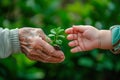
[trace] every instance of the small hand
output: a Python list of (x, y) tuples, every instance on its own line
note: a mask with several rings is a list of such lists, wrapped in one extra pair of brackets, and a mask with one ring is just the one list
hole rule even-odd
[(99, 30), (91, 26), (74, 26), (72, 27), (65, 30), (67, 31), (64, 31), (68, 34), (67, 38), (68, 40), (72, 40), (73, 41), (69, 42), (69, 46), (71, 47), (75, 47), (72, 49), (71, 48), (71, 52), (75, 53), (81, 51), (86, 51), (91, 50), (95, 48), (98, 48), (100, 46), (99, 39)]
[(63, 52), (59, 50), (55, 50), (53, 46), (51, 46), (48, 42), (51, 40), (48, 38), (47, 37), (41, 29), (35, 28), (21, 28), (19, 31), (19, 36), (20, 34), (19, 40), (20, 38), (21, 51), (26, 54), (26, 55), (29, 59), (38, 61), (42, 62), (51, 63), (58, 63), (63, 61), (65, 57), (64, 56)]

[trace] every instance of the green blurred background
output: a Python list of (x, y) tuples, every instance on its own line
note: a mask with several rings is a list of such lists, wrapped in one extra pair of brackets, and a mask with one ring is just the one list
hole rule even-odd
[[(108, 29), (113, 25), (120, 24), (120, 1), (118, 0), (0, 0), (0, 26), (4, 28), (14, 29), (15, 28), (29, 27), (38, 28), (42, 28), (47, 35), (49, 34), (51, 29), (55, 28), (60, 26), (61, 28), (65, 29), (72, 26), (73, 25), (91, 25), (99, 29)], [(109, 50), (105, 50), (95, 49), (90, 51), (84, 52), (80, 52), (75, 54), (71, 54), (70, 51), (70, 47), (67, 45), (69, 40), (63, 39), (63, 45), (61, 46), (63, 51), (65, 54), (66, 58), (64, 62), (57, 64), (51, 64), (33, 61), (32, 61), (25, 57), (25, 55), (21, 54), (15, 54), (5, 59), (0, 59), (0, 80), (120, 80), (120, 56), (118, 55), (113, 55)]]

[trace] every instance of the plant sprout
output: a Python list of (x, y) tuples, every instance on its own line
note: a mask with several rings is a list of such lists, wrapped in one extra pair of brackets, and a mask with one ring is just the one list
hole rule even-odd
[(48, 36), (50, 37), (52, 41), (50, 43), (51, 45), (56, 46), (61, 45), (62, 44), (62, 40), (61, 39), (65, 38), (64, 33), (63, 35), (64, 29), (60, 29), (62, 28), (60, 27), (52, 29), (49, 31), (51, 32)]

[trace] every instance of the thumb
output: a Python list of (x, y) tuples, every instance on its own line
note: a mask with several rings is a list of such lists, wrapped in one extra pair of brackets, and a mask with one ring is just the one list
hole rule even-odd
[(73, 29), (76, 31), (82, 32), (82, 33), (89, 28), (87, 27), (89, 26), (85, 26), (82, 25), (78, 26), (73, 26)]

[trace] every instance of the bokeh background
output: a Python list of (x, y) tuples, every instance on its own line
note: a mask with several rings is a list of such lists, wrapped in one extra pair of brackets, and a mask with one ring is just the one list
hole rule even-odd
[[(118, 0), (0, 0), (0, 26), (4, 28), (14, 29), (15, 28), (29, 27), (38, 28), (42, 28), (47, 35), (49, 34), (51, 29), (58, 27), (60, 27), (64, 29), (71, 27), (73, 25), (91, 25), (99, 29), (108, 29), (112, 26), (118, 24), (120, 24), (120, 1)], [(109, 50), (104, 50), (96, 49), (89, 51), (85, 52), (81, 52), (74, 54), (70, 53), (70, 47), (67, 45), (69, 41), (65, 39), (63, 39), (63, 43), (64, 43), (61, 47), (63, 51), (65, 54), (66, 58), (64, 62), (57, 64), (51, 64), (34, 61), (32, 61), (27, 58), (26, 58), (24, 54), (14, 54), (9, 57), (5, 59), (0, 59), (0, 80), (120, 80), (120, 56), (112, 54)]]

